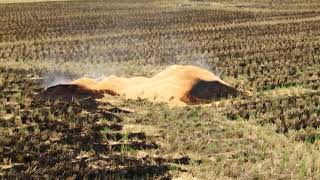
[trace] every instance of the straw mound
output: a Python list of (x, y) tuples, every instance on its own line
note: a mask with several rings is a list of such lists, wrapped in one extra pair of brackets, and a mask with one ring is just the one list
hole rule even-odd
[(59, 92), (60, 85), (47, 89), (52, 92), (52, 88), (57, 90), (58, 94), (51, 94), (54, 96), (60, 96), (67, 97), (79, 93), (83, 96), (87, 96), (96, 97), (106, 93), (113, 95), (119, 95), (129, 99), (136, 99), (138, 98), (147, 99), (154, 102), (166, 102), (174, 105), (195, 104), (208, 102), (217, 99), (230, 96), (236, 96), (240, 94), (236, 89), (230, 86), (212, 73), (206, 70), (193, 66), (187, 66), (173, 65), (151, 78), (142, 77), (124, 78), (114, 76), (110, 76), (98, 82), (89, 78), (81, 78), (74, 81), (72, 85), (61, 85), (64, 86), (69, 86), (73, 88), (68, 92), (65, 87), (63, 91)]

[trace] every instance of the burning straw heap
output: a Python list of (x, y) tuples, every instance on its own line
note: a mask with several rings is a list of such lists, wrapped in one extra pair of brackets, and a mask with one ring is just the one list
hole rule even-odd
[(194, 66), (190, 66), (172, 65), (167, 68), (153, 77), (151, 78), (141, 77), (123, 78), (114, 76), (110, 76), (98, 82), (89, 78), (81, 78), (76, 80), (71, 84), (59, 85), (48, 88), (46, 91), (39, 95), (39, 97), (59, 98), (68, 99), (75, 97), (80, 99), (93, 98), (101, 98), (104, 94), (117, 95), (122, 96), (128, 99), (147, 99), (153, 102), (166, 102), (172, 105), (181, 105), (206, 103), (216, 99), (232, 96), (236, 96), (242, 94), (238, 90), (232, 87), (210, 72), (201, 68)]

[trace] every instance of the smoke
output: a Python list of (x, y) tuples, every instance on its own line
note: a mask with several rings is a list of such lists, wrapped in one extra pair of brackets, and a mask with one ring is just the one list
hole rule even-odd
[(43, 85), (45, 89), (46, 88), (54, 86), (60, 84), (70, 84), (73, 80), (72, 76), (70, 75), (65, 74), (61, 73), (54, 72), (49, 74), (44, 75), (44, 81)]
[(86, 67), (81, 74), (81, 76), (88, 77), (89, 77), (97, 81), (99, 81), (108, 76), (118, 74), (119, 68), (119, 64), (115, 63), (111, 63), (105, 64), (101, 63), (93, 64), (89, 64), (89, 62), (86, 66)]
[[(92, 61), (91, 63), (81, 61), (77, 62), (72, 62), (74, 61), (59, 63), (58, 61), (52, 60), (51, 63), (44, 65), (44, 68), (48, 69), (48, 72), (42, 74), (43, 81), (42, 82), (42, 87), (46, 88), (60, 84), (68, 84), (72, 83), (76, 79), (82, 77), (86, 77), (100, 81), (105, 77), (113, 74), (117, 74), (120, 70), (121, 65), (119, 63), (101, 62)], [(57, 62), (53, 64), (52, 62)]]
[(212, 56), (205, 54), (192, 54), (192, 55), (185, 56), (187, 55), (177, 55), (176, 58), (176, 64), (183, 65), (192, 65), (197, 66), (212, 72), (213, 73), (217, 76), (220, 77), (222, 73), (220, 66), (219, 68), (219, 63), (220, 59), (218, 57)]
[(124, 62), (111, 62), (107, 60), (103, 61), (97, 61), (87, 60), (87, 62), (82, 61), (76, 62), (50, 63), (48, 68), (52, 71), (42, 76), (45, 79), (43, 85), (46, 88), (60, 84), (65, 84), (72, 83), (76, 79), (82, 77), (87, 77), (99, 81), (110, 75), (123, 76), (128, 76), (126, 77), (135, 76), (152, 76), (163, 68), (168, 65), (172, 65), (176, 64), (181, 65), (192, 65), (197, 66), (212, 72), (217, 76), (220, 77), (222, 73), (221, 64), (220, 59), (210, 54), (193, 53), (191, 54), (180, 54), (172, 55), (170, 60), (165, 61), (165, 64), (161, 65), (153, 64), (148, 64), (147, 61), (137, 60), (128, 61)]

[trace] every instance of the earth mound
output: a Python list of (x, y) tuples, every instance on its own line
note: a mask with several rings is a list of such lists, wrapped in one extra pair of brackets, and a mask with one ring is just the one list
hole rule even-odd
[(39, 97), (60, 98), (68, 100), (71, 98), (102, 98), (104, 94), (119, 95), (129, 99), (147, 99), (153, 102), (166, 102), (172, 105), (198, 104), (202, 103), (206, 103), (217, 99), (241, 95), (242, 93), (219, 78), (212, 73), (204, 69), (194, 66), (171, 65), (167, 68), (153, 77), (151, 78), (141, 77), (125, 78), (114, 76), (109, 76), (99, 82), (89, 78), (81, 78), (76, 80), (71, 84), (59, 85), (51, 87), (39, 95)]

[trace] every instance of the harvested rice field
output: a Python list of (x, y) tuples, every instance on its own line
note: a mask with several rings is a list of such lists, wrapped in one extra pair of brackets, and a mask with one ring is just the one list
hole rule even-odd
[(94, 0), (52, 1), (6, 0), (0, 2), (0, 176), (5, 179), (16, 178), (54, 178), (163, 179), (320, 179), (320, 2), (316, 0), (159, 0)]

